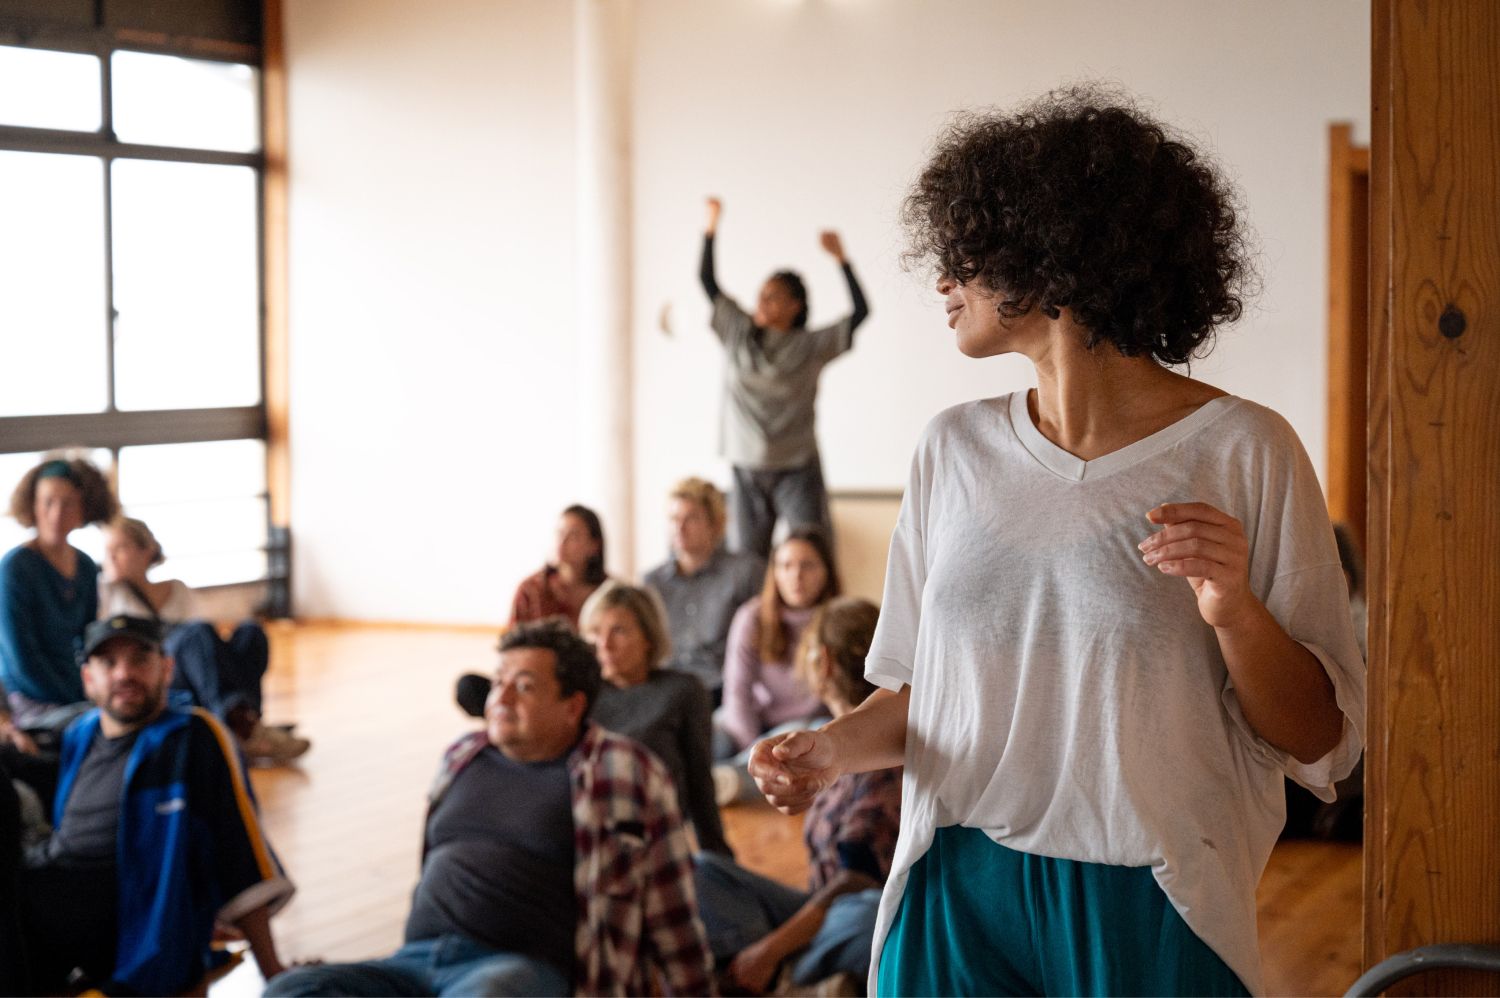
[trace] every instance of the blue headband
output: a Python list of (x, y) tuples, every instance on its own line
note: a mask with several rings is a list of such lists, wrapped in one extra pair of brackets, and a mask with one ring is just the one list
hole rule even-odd
[(76, 487), (79, 483), (78, 478), (69, 462), (58, 459), (44, 463), (40, 468), (37, 475), (37, 481), (49, 478), (64, 478)]

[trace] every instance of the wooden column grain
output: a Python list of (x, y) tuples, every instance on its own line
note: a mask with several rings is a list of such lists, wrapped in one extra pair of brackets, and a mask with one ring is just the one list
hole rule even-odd
[[(1479, 0), (1436, 2), (1374, 0), (1372, 34), (1370, 495), (1368, 528), (1371, 552), (1369, 741), (1365, 887), (1365, 957), (1367, 964), (1412, 947), (1449, 941), (1500, 944), (1500, 570), (1500, 110), (1500, 4)], [(1423, 975), (1401, 986), (1402, 993), (1495, 994), (1500, 990), (1497, 976), (1448, 972)], [(1442, 335), (1439, 319), (1452, 310), (1462, 311), (1467, 325), (1461, 336)]]
[(1366, 546), (1367, 467), (1368, 297), (1369, 149), (1353, 145), (1352, 126), (1339, 122), (1329, 128), (1328, 333), (1328, 431), (1327, 500), (1331, 517), (1348, 525), (1363, 553)]

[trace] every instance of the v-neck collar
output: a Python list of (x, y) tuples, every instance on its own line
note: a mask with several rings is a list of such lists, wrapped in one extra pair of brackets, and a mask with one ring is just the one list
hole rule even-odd
[(1221, 396), (1210, 400), (1188, 415), (1156, 432), (1100, 457), (1086, 461), (1065, 450), (1044, 436), (1031, 419), (1028, 406), (1029, 390), (1022, 390), (1011, 394), (1009, 414), (1013, 429), (1025, 449), (1041, 464), (1058, 477), (1071, 481), (1095, 480), (1128, 468), (1176, 444), (1232, 408), (1240, 399), (1231, 395)]

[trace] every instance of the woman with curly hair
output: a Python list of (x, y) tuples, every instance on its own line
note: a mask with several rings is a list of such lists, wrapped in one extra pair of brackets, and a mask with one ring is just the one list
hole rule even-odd
[(35, 536), (0, 558), (0, 683), (8, 693), (8, 705), (0, 705), (0, 740), (21, 741), (21, 730), (59, 730), (87, 707), (76, 657), (84, 628), (96, 617), (98, 568), (88, 555), (67, 543), (70, 533), (84, 525), (109, 521), (119, 509), (108, 479), (88, 461), (74, 456), (44, 460), (22, 477), (11, 497), (10, 513), (22, 526), (35, 529)]
[(750, 768), (772, 803), (794, 814), (842, 775), (905, 763), (902, 832), (877, 928), (871, 984), (884, 994), (1239, 994), (1260, 989), (1254, 890), (1283, 819), (1283, 773), (1327, 799), (1359, 756), (1365, 685), (1334, 540), (1315, 473), (1292, 429), (1274, 412), (1171, 370), (1207, 349), (1216, 325), (1239, 317), (1249, 266), (1233, 197), (1222, 177), (1185, 141), (1123, 99), (1096, 89), (1052, 93), (1015, 112), (963, 116), (944, 133), (903, 207), (916, 258), (933, 262), (959, 351), (972, 358), (1017, 353), (1033, 362), (1038, 387), (941, 412), (921, 437), (892, 544), (881, 619), (866, 673), (882, 690), (823, 729), (760, 742)]

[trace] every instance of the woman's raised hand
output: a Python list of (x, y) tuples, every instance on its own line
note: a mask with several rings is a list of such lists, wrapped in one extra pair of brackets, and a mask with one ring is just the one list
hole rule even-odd
[(723, 206), (721, 198), (711, 196), (706, 199), (707, 218), (705, 230), (707, 234), (715, 234)]
[(1145, 564), (1153, 565), (1164, 574), (1186, 578), (1194, 592), (1200, 613), (1205, 622), (1216, 628), (1232, 626), (1259, 603), (1248, 585), (1248, 543), (1239, 520), (1206, 503), (1165, 503), (1149, 511), (1147, 517), (1150, 522), (1163, 525), (1162, 529), (1139, 544)]
[(844, 252), (840, 237), (835, 230), (825, 230), (820, 233), (820, 244), (822, 248), (833, 256), (841, 265), (845, 259)]
[(805, 811), (815, 796), (833, 783), (841, 774), (836, 764), (833, 738), (822, 730), (803, 730), (765, 739), (757, 743), (752, 751), (748, 768), (760, 791), (772, 805), (786, 814), (795, 815)]

